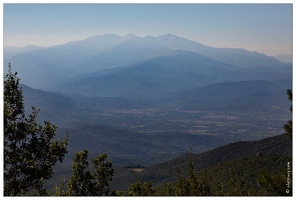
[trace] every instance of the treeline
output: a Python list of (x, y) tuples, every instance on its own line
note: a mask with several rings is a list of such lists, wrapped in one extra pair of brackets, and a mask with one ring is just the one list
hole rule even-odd
[[(265, 161), (271, 164), (276, 157), (271, 156), (265, 157), (261, 156), (246, 158), (250, 160), (241, 160), (231, 163), (224, 163), (217, 169), (212, 169), (208, 168), (197, 172), (191, 153), (189, 155), (189, 161), (186, 175), (182, 169), (177, 170), (177, 181), (156, 186), (153, 186), (152, 181), (144, 182), (136, 181), (129, 186), (126, 191), (110, 190), (110, 184), (114, 174), (114, 170), (111, 162), (107, 161), (107, 154), (104, 153), (91, 160), (91, 165), (89, 164), (88, 151), (86, 150), (78, 152), (74, 155), (72, 166), (72, 174), (69, 178), (61, 177), (59, 182), (51, 189), (44, 189), (44, 181), (50, 179), (53, 174), (53, 168), (59, 160), (61, 163), (67, 153), (67, 148), (69, 137), (66, 133), (66, 138), (58, 140), (55, 136), (56, 126), (47, 121), (42, 125), (36, 123), (36, 119), (38, 115), (39, 111), (33, 107), (31, 115), (25, 115), (22, 90), (19, 86), (20, 79), (17, 76), (17, 72), (13, 73), (9, 63), (9, 72), (4, 78), (4, 194), (6, 196), (25, 196), (29, 195), (36, 196), (245, 196), (249, 195), (253, 196), (262, 195), (292, 195), (291, 158), (277, 157), (277, 161), (291, 164), (282, 171), (275, 174), (262, 173), (256, 176), (257, 189), (250, 187), (248, 177), (237, 176), (239, 170), (246, 171), (243, 166), (237, 163), (253, 163)], [(292, 122), (290, 119), (284, 127), (287, 135), (292, 138)], [(214, 171), (228, 174), (226, 176), (215, 177), (211, 173)], [(292, 92), (288, 89), (288, 97), (292, 102)], [(252, 169), (256, 165), (247, 165)]]

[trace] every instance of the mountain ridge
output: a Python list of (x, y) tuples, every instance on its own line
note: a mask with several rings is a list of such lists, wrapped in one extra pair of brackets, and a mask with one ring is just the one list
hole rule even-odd
[[(112, 34), (91, 36), (83, 40), (69, 42), (64, 44), (38, 49), (27, 53), (28, 56), (33, 56), (39, 59), (44, 66), (55, 66), (65, 72), (63, 77), (69, 78), (75, 76), (92, 72), (105, 68), (116, 67), (125, 67), (130, 64), (155, 58), (169, 54), (176, 50), (190, 51), (233, 66), (240, 67), (242, 71), (255, 70), (261, 69), (267, 71), (271, 68), (274, 70), (287, 65), (271, 57), (267, 56), (263, 54), (255, 52), (251, 52), (243, 49), (221, 48), (210, 47), (197, 42), (169, 34), (155, 37), (151, 36), (142, 37), (131, 35), (120, 36)], [(26, 68), (26, 73), (23, 73), (24, 84), (34, 88), (40, 88), (44, 87), (43, 81), (37, 78), (43, 74), (42, 66), (33, 68), (35, 63), (24, 58), (22, 60), (16, 55), (4, 60), (6, 69), (8, 61), (14, 66), (17, 72)], [(51, 75), (57, 78), (47, 83), (47, 89), (56, 84), (56, 82), (64, 82), (65, 78), (59, 77), (59, 72), (52, 70)], [(35, 76), (30, 76), (31, 73)], [(30, 82), (31, 79), (34, 83)]]
[(67, 93), (78, 93), (89, 96), (122, 97), (152, 99), (160, 98), (167, 94), (181, 90), (192, 89), (199, 86), (204, 86), (209, 84), (228, 81), (231, 82), (246, 80), (254, 80), (259, 79), (268, 81), (286, 79), (289, 77), (289, 66), (279, 69), (267, 68), (245, 69), (232, 65), (192, 52), (181, 50), (177, 50), (165, 55), (145, 60), (117, 68), (113, 68), (109, 70), (105, 70), (106, 73), (99, 73), (99, 71), (88, 74), (91, 76), (80, 76), (80, 78), (69, 79), (68, 83), (61, 85), (57, 88), (52, 89)]

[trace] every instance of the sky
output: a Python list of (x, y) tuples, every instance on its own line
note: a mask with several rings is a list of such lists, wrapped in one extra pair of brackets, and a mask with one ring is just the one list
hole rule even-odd
[(217, 47), (242, 48), (272, 56), (283, 54), (292, 54), (292, 4), (13, 4), (5, 3), (3, 6), (3, 46), (24, 46), (28, 45), (49, 46), (66, 43), (70, 41), (81, 40), (85, 39), (90, 36), (107, 34), (111, 33), (123, 36), (127, 34), (134, 34), (141, 37), (149, 35), (153, 36), (157, 36), (170, 33), (182, 37), (201, 43), (208, 46)]

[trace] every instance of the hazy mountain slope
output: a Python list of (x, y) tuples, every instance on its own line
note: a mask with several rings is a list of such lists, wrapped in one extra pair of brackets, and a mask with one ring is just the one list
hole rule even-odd
[(4, 73), (6, 74), (8, 71), (8, 64), (11, 63), (12, 71), (18, 72), (18, 77), (20, 78), (22, 83), (35, 88), (46, 89), (50, 87), (51, 85), (60, 83), (60, 81), (69, 78), (72, 74), (72, 70), (66, 70), (62, 68), (45, 62), (41, 60), (37, 57), (33, 55), (29, 54), (18, 54), (14, 56), (5, 60), (4, 63)]
[(11, 46), (13, 47), (4, 47), (3, 50), (4, 54), (3, 54), (4, 56), (4, 60), (14, 56), (18, 54), (28, 54), (33, 52), (39, 49), (43, 48), (45, 47), (40, 46), (28, 45), (24, 47), (17, 47)]
[(25, 85), (20, 84), (20, 87), (22, 87), (24, 99), (24, 102), (26, 114), (30, 114), (34, 105), (36, 109), (41, 110), (37, 118), (37, 121), (42, 124), (44, 121), (49, 120), (52, 124), (57, 124), (60, 128), (68, 123), (73, 123), (77, 119), (76, 106), (75, 102), (68, 98), (61, 95), (49, 92), (33, 89)]
[(59, 127), (72, 127), (78, 126), (82, 124), (89, 123), (98, 123), (95, 119), (90, 118), (91, 115), (95, 115), (96, 113), (100, 113), (104, 110), (113, 109), (133, 109), (146, 108), (152, 106), (154, 106), (154, 102), (132, 100), (132, 99), (121, 98), (103, 97), (88, 97), (80, 95), (73, 95), (59, 94), (55, 93), (31, 88), (25, 85), (21, 84), (20, 87), (22, 87), (24, 99), (25, 109), (29, 115), (31, 112), (31, 107), (34, 106), (38, 109), (42, 109), (37, 119), (39, 123), (43, 123), (46, 120), (48, 120), (55, 124), (59, 125)]
[(123, 97), (153, 99), (160, 98), (169, 93), (181, 90), (187, 90), (198, 86), (202, 86), (214, 83), (229, 81), (254, 80), (258, 79), (267, 80), (274, 80), (287, 79), (291, 77), (290, 68), (281, 67), (282, 72), (272, 69), (265, 71), (258, 67), (253, 69), (243, 70), (235, 66), (231, 65), (203, 56), (196, 53), (178, 50), (167, 55), (151, 59), (124, 67), (118, 68), (100, 73), (100, 71), (92, 73), (88, 75), (77, 77), (60, 86), (55, 88), (55, 90), (67, 93), (75, 93), (90, 96)]
[(238, 66), (239, 67), (253, 67), (274, 66), (282, 66), (285, 64), (272, 57), (267, 56), (261, 53), (253, 52), (248, 51), (243, 49), (229, 48), (216, 48), (204, 45), (200, 43), (183, 38), (171, 34), (162, 35), (157, 37), (153, 37), (149, 36), (145, 38), (154, 42), (165, 46), (175, 50), (178, 49), (195, 52), (229, 64)]
[(32, 51), (32, 52), (45, 47), (40, 46), (28, 45), (27, 45), (28, 46), (20, 47), (11, 46), (9, 47), (4, 47), (3, 50), (7, 53), (16, 53), (20, 52), (24, 53), (22, 52)]
[(155, 102), (143, 100), (143, 101), (119, 97), (95, 97), (97, 96), (89, 97), (77, 94), (62, 94), (65, 96), (69, 98), (73, 101), (78, 105), (79, 112), (84, 113), (92, 112), (90, 113), (92, 113), (104, 110), (113, 109), (133, 109), (146, 108), (155, 106)]
[(220, 49), (218, 53), (211, 53), (207, 55), (217, 60), (231, 64), (241, 67), (253, 68), (262, 67), (281, 67), (285, 66), (285, 63), (281, 62), (276, 59), (272, 57), (267, 56), (264, 54), (259, 53), (255, 52), (251, 52), (244, 49), (239, 49), (224, 48), (224, 50)]
[(159, 56), (166, 54), (171, 51), (170, 49), (149, 41), (133, 35), (130, 35), (128, 40), (116, 45), (106, 49), (106, 50), (99, 54), (91, 57), (78, 64), (83, 67), (84, 73), (107, 68), (112, 68), (126, 65), (134, 63), (143, 60)]
[(225, 110), (254, 111), (259, 112), (266, 111), (278, 113), (281, 112), (287, 112), (290, 103), (287, 99), (286, 94), (286, 90), (292, 87), (292, 82), (291, 78), (286, 80), (272, 82), (259, 80), (251, 81), (229, 82), (218, 83), (196, 88), (191, 90), (178, 92), (169, 95), (163, 99), (166, 102), (176, 104), (176, 106), (185, 109), (208, 110)]
[[(22, 66), (22, 70), (21, 74), (25, 84), (35, 88), (49, 88), (58, 83), (62, 82), (71, 77), (99, 70), (103, 68), (118, 67), (123, 67), (136, 62), (143, 61), (159, 56), (170, 55), (172, 51), (179, 49), (194, 52), (216, 60), (232, 66), (240, 67), (237, 72), (236, 76), (242, 80), (246, 80), (250, 79), (249, 75), (253, 74), (252, 80), (256, 79), (273, 80), (279, 80), (291, 75), (292, 67), (273, 58), (256, 52), (252, 52), (242, 49), (220, 48), (215, 48), (203, 45), (197, 42), (192, 41), (172, 35), (165, 35), (157, 37), (150, 36), (141, 38), (133, 35), (120, 36), (109, 34), (105, 35), (93, 36), (81, 41), (74, 41), (59, 45), (34, 50), (27, 53), (25, 59), (23, 55), (18, 54), (5, 60), (5, 66), (10, 62), (14, 65)], [(211, 83), (215, 79), (219, 80), (213, 73), (214, 77), (199, 77), (200, 81)], [(188, 60), (182, 65), (187, 65), (191, 58), (187, 58)], [(168, 89), (165, 85), (160, 92)], [(133, 80), (131, 84), (137, 84)], [(4, 51), (5, 55), (9, 50)], [(38, 65), (35, 63), (38, 59)], [(221, 73), (218, 70), (216, 74)], [(140, 87), (139, 90), (145, 89)]]
[(76, 93), (91, 96), (117, 96), (133, 98), (140, 98), (155, 99), (174, 91), (182, 90), (225, 80), (240, 79), (239, 72), (234, 71), (236, 67), (193, 53), (181, 51), (177, 51), (168, 55), (155, 58), (119, 69), (112, 72), (96, 76), (90, 75), (90, 77), (85, 76), (80, 79), (74, 79), (56, 89), (56, 90), (67, 93)]
[(290, 55), (283, 54), (281, 55), (274, 56), (276, 59), (282, 62), (288, 63), (292, 63), (293, 57), (294, 56)]
[[(83, 66), (79, 65), (76, 69), (75, 67), (77, 64), (90, 57), (98, 54), (110, 47), (120, 43), (124, 41), (122, 37), (115, 35), (109, 34), (107, 35), (97, 36), (93, 36), (81, 41), (74, 41), (63, 44), (50, 47), (42, 48), (31, 51), (25, 55), (18, 55), (10, 57), (4, 61), (7, 63), (9, 62), (13, 65), (21, 65), (23, 69), (26, 66), (26, 73), (22, 73), (22, 80), (28, 80), (32, 79), (32, 82), (27, 81), (23, 83), (39, 89), (40, 85), (48, 87), (52, 86), (57, 80), (62, 81), (74, 75), (77, 75), (81, 73), (85, 73)], [(44, 83), (42, 82), (43, 77), (39, 79), (41, 72), (48, 75), (49, 79), (53, 79), (53, 81)], [(41, 64), (36, 66), (36, 59)], [(10, 50), (5, 51), (5, 48), (3, 53), (9, 53)], [(19, 67), (15, 69), (20, 70)], [(58, 70), (54, 69), (58, 68)]]
[[(106, 49), (121, 42), (122, 38), (119, 36), (111, 34), (106, 34), (108, 35), (93, 36), (81, 41), (74, 41), (59, 45), (54, 46), (39, 50), (34, 52), (33, 55), (46, 62), (65, 68), (70, 69), (77, 72), (77, 73), (81, 73), (82, 71), (81, 69), (77, 69), (72, 66), (74, 66), (83, 61), (83, 60), (100, 53)], [(83, 68), (83, 65), (78, 67)]]
[(46, 48), (33, 52), (33, 55), (41, 59), (46, 62), (65, 68), (70, 68), (78, 73), (85, 73), (111, 67), (124, 65), (146, 58), (151, 58), (168, 52), (168, 48), (162, 46), (134, 35), (119, 36), (112, 34), (92, 36), (84, 40), (68, 42), (69, 43), (54, 46)]

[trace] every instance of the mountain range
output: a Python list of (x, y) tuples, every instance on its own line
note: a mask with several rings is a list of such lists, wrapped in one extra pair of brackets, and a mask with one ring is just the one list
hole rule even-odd
[[(158, 36), (139, 37), (131, 34), (124, 36), (109, 34), (88, 37), (84, 40), (48, 47), (28, 46), (21, 48), (4, 48), (4, 72), (7, 72), (8, 63), (12, 64), (12, 70), (18, 72), (23, 93), (26, 114), (30, 114), (32, 105), (41, 110), (37, 119), (40, 124), (47, 120), (58, 125), (56, 137), (61, 138), (69, 134), (68, 153), (63, 163), (55, 167), (55, 179), (62, 175), (68, 176), (71, 172), (72, 159), (75, 152), (87, 149), (90, 153), (89, 157), (93, 158), (98, 154), (106, 152), (115, 169), (114, 180), (111, 184), (111, 188), (124, 190), (136, 180), (151, 181), (156, 187), (168, 182), (174, 183), (177, 179), (177, 169), (181, 169), (183, 174), (187, 175), (186, 166), (192, 158), (196, 164), (196, 169), (200, 174), (206, 169), (211, 177), (226, 185), (230, 174), (233, 179), (244, 178), (247, 187), (260, 192), (256, 186), (258, 177), (263, 171), (275, 174), (280, 172), (291, 159), (291, 142), (283, 133), (283, 125), (292, 117), (289, 110), (291, 102), (287, 99), (286, 90), (292, 87), (292, 64), (289, 56), (271, 57), (258, 52), (251, 52), (244, 49), (224, 48), (216, 48), (170, 34)], [(185, 153), (192, 149), (191, 158)], [(131, 171), (135, 168), (141, 168), (140, 172)]]
[[(290, 107), (291, 102), (287, 99), (286, 90), (292, 87), (292, 63), (284, 59), (271, 57), (257, 52), (251, 52), (244, 49), (224, 48), (216, 48), (170, 34), (158, 36), (139, 37), (131, 34), (122, 37), (114, 34), (92, 36), (84, 40), (48, 47), (29, 46), (22, 48), (4, 48), (4, 72), (7, 72), (8, 63), (12, 64), (12, 71), (18, 72), (23, 93), (26, 114), (29, 114), (32, 106), (42, 109), (37, 119), (41, 124), (46, 120), (58, 125), (57, 138), (64, 137), (67, 131), (70, 137), (68, 153), (64, 163), (57, 168), (57, 174), (68, 173), (74, 153), (88, 148), (91, 157), (106, 151), (116, 168), (114, 181), (125, 177), (128, 181), (124, 183), (114, 183), (114, 187), (125, 187), (129, 180), (151, 180), (157, 184), (177, 180), (172, 175), (173, 165), (180, 166), (189, 160), (183, 156), (190, 149), (195, 153), (194, 158), (196, 162), (201, 158), (204, 162), (199, 169), (211, 167), (218, 172), (219, 166), (242, 163), (246, 160), (233, 161), (237, 159), (242, 159), (246, 156), (252, 156), (250, 163), (271, 163), (272, 157), (265, 157), (262, 162), (253, 155), (260, 151), (266, 156), (281, 155), (290, 156), (289, 152), (291, 144), (282, 136), (284, 123), (291, 118)], [(145, 171), (127, 178), (132, 173), (125, 168), (128, 166), (145, 166)], [(287, 160), (286, 156), (280, 158), (281, 163)], [(278, 148), (285, 146), (284, 150)]]
[[(130, 93), (155, 87), (159, 88), (158, 93), (162, 93), (165, 89), (169, 92), (178, 90), (191, 85), (192, 87), (206, 85), (210, 83), (225, 81), (252, 80), (256, 79), (269, 80), (277, 80), (291, 78), (291, 64), (287, 64), (260, 53), (247, 51), (243, 49), (217, 48), (206, 46), (197, 42), (169, 34), (156, 37), (149, 36), (145, 37), (139, 37), (131, 34), (122, 37), (111, 34), (106, 35), (93, 36), (81, 41), (75, 41), (60, 45), (43, 48), (31, 48), (30, 51), (19, 51), (19, 53), (4, 60), (5, 72), (7, 69), (8, 63), (12, 63), (13, 68), (17, 71), (22, 79), (22, 83), (34, 88), (65, 92), (71, 91), (78, 94), (82, 89), (84, 94), (96, 96), (122, 96), (122, 94), (115, 92), (105, 92), (110, 91), (109, 84), (115, 84), (113, 90), (127, 90), (133, 85), (139, 85), (139, 88), (134, 88)], [(103, 76), (97, 74), (103, 69), (114, 69)], [(89, 77), (85, 80), (75, 77), (89, 72)], [(110, 83), (106, 82), (107, 75), (112, 79), (118, 81)], [(140, 75), (146, 76), (150, 76), (147, 80), (140, 78), (133, 78)], [(174, 81), (179, 88), (172, 89), (169, 85), (171, 85)], [(92, 86), (84, 87), (92, 81), (97, 83)], [(172, 71), (168, 74), (167, 68), (171, 66)], [(102, 86), (97, 84), (100, 82), (105, 82)], [(184, 69), (181, 74), (177, 69)], [(155, 70), (153, 75), (149, 70)], [(72, 91), (73, 87), (75, 85), (76, 90)], [(129, 70), (134, 71), (131, 75)], [(187, 76), (192, 73), (192, 77)], [(88, 80), (90, 76), (93, 80)], [(7, 49), (11, 53), (12, 50)], [(133, 69), (137, 68), (137, 72)], [(98, 95), (95, 91), (99, 91)], [(145, 97), (149, 96), (145, 93)]]
[[(139, 37), (131, 34), (122, 37), (114, 34), (92, 36), (82, 41), (74, 41), (50, 47), (43, 47), (29, 46), (22, 48), (5, 48), (4, 72), (6, 72), (8, 63), (11, 63), (13, 71), (17, 71), (24, 89), (25, 103), (29, 110), (30, 106), (35, 106), (43, 110), (40, 115), (41, 119), (49, 119), (63, 127), (68, 127), (74, 125), (82, 125), (89, 122), (95, 124), (98, 116), (103, 116), (102, 112), (128, 112), (122, 110), (144, 110), (148, 112), (156, 111), (181, 109), (187, 112), (191, 110), (207, 112), (224, 111), (239, 112), (250, 111), (260, 113), (289, 114), (285, 90), (292, 87), (292, 64), (279, 61), (273, 57), (256, 52), (251, 52), (243, 49), (223, 48), (216, 48), (170, 34), (158, 36)], [(114, 121), (106, 118), (107, 123)], [(282, 120), (289, 118), (284, 116)], [(105, 113), (104, 116), (110, 115)]]

